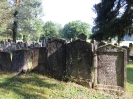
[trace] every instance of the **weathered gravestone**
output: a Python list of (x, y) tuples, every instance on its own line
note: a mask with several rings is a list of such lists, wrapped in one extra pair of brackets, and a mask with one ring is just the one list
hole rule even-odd
[(64, 40), (58, 39), (54, 39), (50, 41), (49, 41), (47, 45), (47, 52), (48, 50), (47, 55), (47, 70), (48, 74), (49, 74), (54, 77), (58, 79), (62, 79), (63, 76), (65, 72), (66, 68), (65, 60), (66, 58), (66, 52), (65, 54), (66, 46), (66, 42)]
[(127, 46), (123, 46), (121, 47), (126, 49), (127, 57), (127, 62), (129, 62), (129, 48)]
[(82, 33), (83, 34), (81, 34), (77, 37), (81, 40), (86, 41), (87, 37), (86, 35)]
[(133, 44), (131, 43), (129, 43), (129, 59), (133, 61)]
[(77, 83), (85, 86), (90, 87), (92, 86), (92, 76), (91, 72), (92, 68), (93, 59), (92, 44), (84, 41), (78, 40), (76, 41), (74, 41), (68, 44), (67, 43), (66, 50), (66, 70), (67, 70), (66, 72), (68, 77), (73, 81)]
[(46, 72), (46, 65), (47, 57), (46, 48), (42, 47), (38, 48), (34, 48), (33, 50), (32, 59), (32, 65), (33, 71), (43, 74), (47, 73)]
[(13, 51), (12, 64), (12, 66), (11, 71), (14, 72), (22, 72), (20, 71), (27, 72), (25, 71), (29, 70), (30, 66), (29, 62), (31, 57), (31, 51), (29, 50), (15, 50), (17, 51)]
[(16, 43), (12, 43), (11, 47), (11, 51), (15, 51), (17, 48), (16, 47)]
[(0, 71), (8, 71), (8, 73), (11, 69), (11, 60), (10, 53), (4, 52), (0, 52)]
[(95, 89), (99, 89), (109, 91), (117, 92), (121, 92), (125, 90), (126, 84), (126, 57), (127, 57), (126, 53), (126, 49), (125, 49), (118, 47), (117, 47), (113, 45), (110, 44), (103, 46), (97, 49), (97, 51), (95, 55), (94, 56), (94, 63), (95, 73), (94, 78), (95, 76), (94, 87)]
[(42, 47), (46, 47), (46, 38), (44, 37), (42, 37)]

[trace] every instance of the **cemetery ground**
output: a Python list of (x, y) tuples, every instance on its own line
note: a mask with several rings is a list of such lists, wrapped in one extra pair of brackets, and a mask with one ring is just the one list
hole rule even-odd
[(6, 73), (1, 72), (0, 75), (0, 99), (133, 99), (133, 62), (131, 62), (127, 64), (127, 78), (126, 89), (126, 93), (120, 96), (119, 94), (110, 94), (105, 92), (99, 91), (93, 89), (89, 89), (80, 85), (70, 82), (65, 83), (67, 82), (59, 81), (54, 79), (43, 75), (32, 73), (28, 73), (17, 76), (16, 74)]

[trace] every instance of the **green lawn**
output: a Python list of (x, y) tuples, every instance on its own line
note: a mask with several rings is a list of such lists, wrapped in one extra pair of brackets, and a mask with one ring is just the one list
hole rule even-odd
[(128, 94), (129, 92), (132, 97), (132, 99), (133, 99), (133, 62), (129, 62), (131, 63), (127, 64), (127, 80), (126, 87), (128, 92)]
[(0, 99), (117, 99), (133, 99), (133, 63), (131, 63), (127, 65), (127, 92), (121, 96), (111, 95), (104, 92), (97, 91), (92, 89), (88, 89), (88, 88), (78, 85), (74, 83), (68, 82), (68, 83), (61, 81), (56, 80), (52, 78), (48, 78), (48, 77), (37, 74), (32, 73), (24, 74), (20, 76), (16, 76), (15, 74), (3, 73), (0, 74)]

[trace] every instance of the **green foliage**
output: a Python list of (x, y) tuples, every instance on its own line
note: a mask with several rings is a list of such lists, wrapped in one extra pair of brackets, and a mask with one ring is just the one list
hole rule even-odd
[(52, 38), (55, 37), (55, 38), (59, 37), (59, 36), (61, 29), (61, 25), (60, 25), (56, 23), (51, 22), (53, 21), (48, 21), (44, 24), (43, 29), (43, 33), (44, 31), (43, 35), (48, 39), (48, 38)]
[(0, 31), (4, 33), (7, 33), (5, 32), (9, 29), (12, 30), (12, 34), (14, 39), (16, 39), (17, 33), (17, 32), (21, 33), (25, 35), (28, 34), (33, 35), (33, 33), (35, 38), (37, 36), (35, 35), (36, 33), (38, 38), (39, 37), (42, 31), (42, 20), (40, 20), (40, 18), (43, 14), (42, 15), (42, 10), (41, 1), (43, 0), (18, 0), (18, 4), (17, 5), (16, 0), (1, 0), (0, 3), (3, 6), (0, 6), (0, 14), (1, 12), (0, 19)]
[(78, 21), (73, 21), (71, 22), (70, 22), (64, 26), (63, 31), (62, 29), (61, 35), (63, 38), (71, 40), (69, 39), (73, 38), (71, 39), (76, 40), (80, 33), (81, 35), (82, 33), (86, 35), (87, 37), (87, 39), (90, 33), (89, 28), (90, 30), (90, 25), (84, 22)]
[(17, 40), (22, 40), (23, 38), (23, 37), (22, 33), (18, 33), (20, 34), (17, 34)]
[(103, 40), (110, 40), (111, 38), (118, 37), (118, 41), (122, 40), (125, 34), (131, 35), (133, 33), (132, 22), (133, 17), (132, 16), (133, 12), (132, 8), (133, 2), (130, 0), (101, 0), (102, 1), (94, 6), (95, 13), (96, 11), (97, 16), (94, 21), (95, 22), (95, 26), (92, 29), (93, 34), (91, 36), (92, 39), (95, 39), (100, 41)]
[(23, 41), (26, 42), (29, 40), (29, 35), (23, 35)]

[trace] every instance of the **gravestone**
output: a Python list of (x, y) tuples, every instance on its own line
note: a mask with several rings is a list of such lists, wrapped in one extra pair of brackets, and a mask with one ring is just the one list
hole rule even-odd
[(90, 87), (91, 89), (92, 83), (92, 75), (91, 71), (92, 67), (93, 59), (92, 44), (84, 41), (79, 40), (75, 40), (77, 41), (74, 41), (70, 43), (67, 44), (66, 49), (66, 71), (68, 78), (75, 82), (84, 86)]
[(46, 72), (46, 65), (47, 57), (46, 48), (42, 47), (38, 48), (37, 47), (33, 49), (32, 60), (32, 65), (33, 71), (43, 74), (47, 73)]
[(133, 44), (131, 43), (129, 43), (129, 60), (132, 60), (133, 62)]
[(26, 41), (24, 44), (24, 48), (27, 49), (28, 49), (28, 43)]
[(109, 44), (105, 46), (103, 46), (97, 49), (97, 51), (94, 55), (94, 63), (95, 73), (94, 78), (95, 76), (94, 87), (95, 89), (99, 89), (109, 91), (121, 92), (125, 90), (126, 84), (126, 59), (127, 55), (126, 53), (126, 49), (119, 47), (114, 46), (114, 45)]
[(29, 62), (30, 62), (31, 55), (31, 51), (29, 50), (15, 50), (17, 51), (13, 51), (12, 64), (12, 66), (11, 71), (14, 72), (21, 72), (21, 71), (25, 72), (29, 70), (30, 66)]
[(81, 40), (86, 41), (87, 37), (86, 35), (82, 33), (83, 34), (81, 34), (77, 37)]
[(16, 43), (12, 43), (11, 46), (11, 51), (15, 51), (17, 48), (16, 47)]
[(42, 46), (38, 43), (40, 42), (36, 42), (34, 47), (40, 47)]
[(11, 58), (10, 53), (4, 52), (0, 52), (0, 71), (8, 71), (8, 73), (11, 69)]
[(126, 46), (122, 46), (122, 48), (126, 49), (127, 57), (127, 62), (129, 62), (129, 48)]
[(48, 50), (47, 55), (47, 70), (48, 74), (49, 74), (57, 79), (62, 79), (63, 76), (65, 72), (66, 68), (66, 66), (65, 62), (66, 56), (65, 49), (66, 51), (66, 42), (64, 40), (58, 39), (54, 39), (50, 41), (47, 43), (47, 52)]
[(42, 47), (46, 47), (46, 38), (44, 37), (42, 37)]

